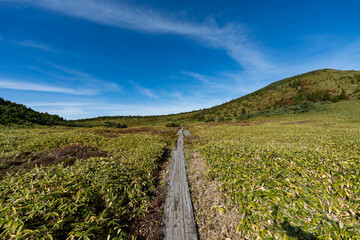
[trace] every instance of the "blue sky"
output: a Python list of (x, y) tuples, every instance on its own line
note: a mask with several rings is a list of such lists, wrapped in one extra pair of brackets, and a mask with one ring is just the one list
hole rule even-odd
[(280, 79), (320, 68), (331, 68), (347, 70), (360, 70), (360, 1), (311, 1), (255, 0), (251, 1), (177, 0), (168, 1), (160, 0), (149, 1), (83, 0), (0, 0), (0, 97), (26, 105), (36, 110), (60, 115), (68, 119), (74, 119), (110, 115), (145, 115), (179, 113), (213, 106), (244, 95)]

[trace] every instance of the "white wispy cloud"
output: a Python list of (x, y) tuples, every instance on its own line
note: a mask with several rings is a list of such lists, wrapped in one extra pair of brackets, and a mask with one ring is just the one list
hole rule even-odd
[(225, 94), (235, 94), (239, 97), (244, 94), (250, 93), (253, 90), (243, 87), (244, 83), (243, 79), (239, 80), (240, 73), (234, 74), (225, 73), (221, 73), (216, 76), (208, 76), (196, 72), (192, 72), (182, 71), (181, 74), (190, 78), (195, 79), (203, 83), (204, 87), (203, 88), (204, 91), (213, 91), (222, 92)]
[(49, 46), (45, 44), (40, 43), (35, 41), (28, 40), (24, 40), (22, 41), (12, 41), (16, 44), (23, 47), (30, 47), (40, 49), (44, 51), (54, 52), (56, 51)]
[[(48, 66), (44, 68), (32, 66), (28, 67), (42, 74), (35, 79), (25, 79), (24, 77), (10, 76), (0, 76), (0, 88), (5, 89), (19, 90), (28, 91), (49, 92), (67, 94), (76, 95), (93, 96), (108, 92), (122, 92), (123, 87), (115, 83), (99, 79), (88, 73), (53, 64), (47, 64)], [(51, 65), (51, 68), (47, 67)]]
[(169, 34), (175, 34), (190, 38), (210, 48), (225, 50), (228, 55), (247, 70), (267, 70), (273, 67), (267, 60), (256, 42), (251, 38), (249, 33), (244, 25), (236, 23), (229, 23), (220, 27), (215, 21), (209, 21), (201, 23), (188, 21), (183, 19), (177, 19), (170, 15), (152, 9), (129, 5), (124, 3), (116, 3), (112, 1), (86, 0), (21, 0), (0, 0), (0, 2), (8, 2), (24, 4), (28, 4), (67, 15), (106, 25), (110, 25), (122, 28), (152, 33)]
[(49, 63), (49, 65), (55, 69), (56, 69), (75, 79), (85, 79), (96, 80), (95, 78), (88, 73), (77, 70), (71, 69), (67, 67), (62, 66), (57, 64)]
[(49, 65), (56, 70), (60, 71), (60, 75), (53, 72), (51, 74), (56, 76), (61, 79), (79, 82), (86, 86), (95, 90), (99, 92), (110, 91), (122, 91), (122, 87), (115, 83), (103, 80), (96, 77), (88, 73), (82, 71), (76, 70), (70, 68), (55, 64), (50, 63)]
[(181, 71), (181, 73), (182, 75), (190, 77), (198, 80), (207, 85), (211, 85), (212, 84), (206, 76), (199, 73), (193, 72)]
[(58, 102), (33, 102), (27, 103), (30, 105), (28, 106), (39, 107), (73, 107), (79, 107), (87, 105), (89, 103), (83, 102), (67, 102), (62, 101)]
[(146, 88), (132, 81), (128, 81), (136, 88), (136, 90), (145, 95), (151, 98), (158, 99), (159, 97), (154, 91), (148, 88)]
[(84, 90), (67, 88), (58, 86), (49, 85), (47, 84), (31, 83), (23, 81), (14, 80), (10, 79), (4, 79), (0, 78), (0, 88), (4, 89), (19, 90), (29, 91), (48, 92), (61, 93), (65, 94), (80, 95), (92, 95), (93, 93), (92, 91), (88, 90)]
[(100, 79), (93, 75), (86, 72), (81, 71), (60, 65), (52, 63), (46, 63), (46, 67), (29, 66), (29, 68), (38, 72), (46, 77), (42, 77), (46, 79), (51, 79), (51, 81), (56, 82), (60, 82), (65, 85), (74, 86), (78, 86), (78, 88), (87, 89), (87, 91), (93, 95), (95, 95), (106, 92), (122, 92), (124, 88), (116, 83)]

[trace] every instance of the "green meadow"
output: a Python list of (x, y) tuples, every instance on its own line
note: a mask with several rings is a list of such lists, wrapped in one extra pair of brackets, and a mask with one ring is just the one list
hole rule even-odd
[[(2, 99), (1, 105), (0, 146), (0, 239), (132, 239), (161, 238), (163, 206), (166, 193), (167, 176), (178, 129), (181, 125), (191, 132), (191, 136), (185, 138), (185, 146), (188, 162), (197, 157), (206, 170), (188, 168), (188, 172), (198, 172), (198, 179), (189, 177), (196, 221), (202, 226), (202, 219), (210, 219), (220, 215), (218, 224), (198, 229), (199, 235), (204, 236), (211, 231), (211, 239), (225, 238), (242, 239), (360, 239), (360, 74), (356, 71), (341, 71), (326, 69), (308, 73), (279, 81), (246, 96), (212, 108), (186, 113), (164, 116), (151, 116), (103, 117), (73, 121), (67, 121), (57, 116), (42, 114)], [(205, 202), (201, 206), (197, 202), (201, 195), (196, 188), (199, 184), (215, 186), (213, 193), (226, 204), (213, 206)], [(232, 227), (231, 232), (224, 234), (221, 229), (224, 224)], [(231, 213), (231, 224), (224, 220)]]
[(238, 214), (236, 229), (241, 239), (360, 239), (360, 137), (360, 100), (337, 103), (330, 105), (325, 111), (283, 115), (274, 117), (259, 117), (252, 120), (235, 123), (191, 126), (191, 130), (195, 137), (195, 143), (190, 145), (194, 150), (200, 152), (209, 169), (204, 175), (209, 181), (214, 179), (221, 182), (220, 189), (230, 201), (229, 205), (217, 210), (223, 212), (235, 209)]

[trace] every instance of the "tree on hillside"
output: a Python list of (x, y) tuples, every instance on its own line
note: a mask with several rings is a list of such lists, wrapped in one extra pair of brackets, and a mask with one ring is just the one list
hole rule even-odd
[(26, 107), (25, 105), (19, 104), (0, 98), (0, 124), (6, 125), (15, 124), (20, 124), (18, 125), (27, 124), (53, 125), (60, 124), (64, 124), (67, 122), (63, 118), (56, 115), (51, 115), (47, 113), (42, 113), (38, 112)]

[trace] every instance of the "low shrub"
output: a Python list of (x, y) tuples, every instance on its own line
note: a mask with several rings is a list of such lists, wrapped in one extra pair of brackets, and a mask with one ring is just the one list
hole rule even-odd
[(326, 109), (330, 102), (328, 101), (324, 101), (326, 102), (319, 102), (315, 103), (311, 102), (307, 102), (297, 105), (290, 106), (286, 106), (274, 109), (268, 109), (253, 113), (243, 114), (237, 117), (236, 119), (241, 120), (243, 120), (259, 116), (265, 116), (267, 117), (289, 113), (298, 114), (307, 112), (312, 111), (322, 111)]
[(181, 125), (179, 123), (171, 122), (173, 123), (168, 123), (164, 126), (169, 127), (178, 127)]
[(205, 122), (214, 122), (216, 120), (212, 117), (210, 117), (206, 119)]
[(110, 121), (106, 121), (105, 124), (106, 127), (121, 128), (126, 128), (129, 127), (125, 124), (112, 122)]
[(116, 128), (126, 128), (129, 127), (125, 124), (117, 123), (116, 126)]

